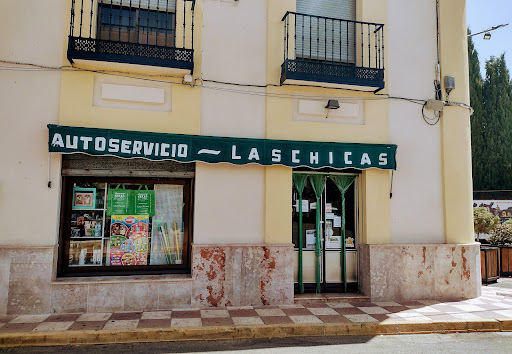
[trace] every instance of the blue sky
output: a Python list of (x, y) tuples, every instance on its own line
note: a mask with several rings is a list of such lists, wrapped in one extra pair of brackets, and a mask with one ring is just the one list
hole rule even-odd
[(485, 61), (492, 56), (498, 56), (505, 52), (506, 61), (510, 72), (512, 73), (512, 0), (467, 0), (467, 23), (472, 33), (476, 33), (494, 26), (502, 24), (509, 23), (509, 26), (492, 31), (492, 36), (491, 40), (483, 40), (483, 35), (473, 36), (475, 47), (478, 52), (481, 65), (481, 71), (484, 78), (485, 76)]

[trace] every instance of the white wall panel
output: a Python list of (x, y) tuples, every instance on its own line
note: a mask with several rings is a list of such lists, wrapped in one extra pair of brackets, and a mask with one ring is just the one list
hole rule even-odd
[(202, 43), (202, 78), (227, 82), (264, 85), (266, 77), (266, 66), (267, 44), (266, 39), (267, 27), (266, 0), (232, 1), (227, 2), (215, 0), (204, 0)]
[(265, 168), (257, 165), (234, 166), (227, 164), (218, 164), (210, 165), (203, 163), (196, 163), (196, 175), (194, 225), (194, 244), (237, 244), (244, 243), (253, 244), (264, 243), (264, 222)]
[[(391, 225), (392, 243), (444, 243), (444, 233), (441, 156), (440, 123), (434, 126), (427, 125), (422, 119), (421, 106), (404, 101), (391, 100), (389, 107), (390, 142), (398, 145), (397, 156), (397, 170), (394, 175), (393, 186), (393, 196), (391, 200)], [(388, 74), (387, 81), (390, 96), (396, 96), (420, 99), (434, 98), (433, 81), (435, 77), (436, 51), (436, 12), (435, 0), (416, 1), (402, 0), (388, 0), (387, 51), (388, 59), (386, 69)]]

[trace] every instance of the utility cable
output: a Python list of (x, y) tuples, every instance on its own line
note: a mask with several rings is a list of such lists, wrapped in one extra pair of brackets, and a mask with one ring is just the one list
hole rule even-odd
[[(236, 87), (240, 86), (245, 87), (252, 87), (265, 88), (270, 86), (277, 87), (283, 86), (273, 84), (261, 85), (245, 84), (225, 82), (200, 78), (194, 78), (193, 83), (165, 81), (160, 79), (179, 79), (183, 80), (183, 76), (154, 74), (141, 74), (141, 76), (135, 76), (126, 71), (106, 70), (98, 70), (81, 68), (74, 66), (63, 66), (55, 67), (28, 63), (0, 60), (0, 63), (23, 66), (29, 66), (24, 68), (12, 66), (4, 66), (0, 65), (0, 71), (41, 71), (90, 72), (126, 78), (177, 85), (182, 85), (226, 92), (265, 97), (288, 99), (303, 99), (321, 101), (332, 99), (343, 101), (364, 101), (395, 100), (401, 100), (420, 105), (422, 105), (422, 113), (425, 121), (436, 121), (440, 120), (437, 114), (434, 118), (427, 117), (424, 113), (424, 111), (427, 100), (395, 96), (391, 96), (387, 94), (376, 94), (372, 97), (326, 96), (264, 92), (238, 89)], [(468, 104), (455, 102), (447, 102), (446, 106), (457, 106), (474, 111)], [(205, 84), (205, 82), (211, 82), (231, 86), (236, 86), (234, 88), (215, 86)], [(336, 88), (321, 86), (313, 86), (321, 88), (347, 90), (347, 89)], [(366, 92), (367, 91), (351, 90), (348, 91)], [(196, 81), (201, 81), (201, 84), (196, 84)], [(283, 85), (286, 86), (298, 86), (296, 85)]]

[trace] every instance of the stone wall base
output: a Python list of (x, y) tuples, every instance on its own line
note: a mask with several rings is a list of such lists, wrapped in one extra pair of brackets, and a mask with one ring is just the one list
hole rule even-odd
[(370, 297), (371, 301), (398, 301), (435, 299), (436, 300), (454, 300), (474, 298), (481, 295), (480, 244), (476, 243), (461, 245), (442, 244), (434, 245), (374, 245), (360, 244), (359, 249), (359, 284), (360, 292)]
[(190, 275), (124, 276), (84, 277), (55, 279), (56, 254), (57, 250), (56, 246), (38, 247), (4, 247), (0, 249), (0, 315), (96, 312), (135, 311), (168, 310), (175, 308), (190, 307), (191, 299), (192, 280)]
[(228, 306), (292, 304), (294, 299), (293, 288), (293, 245), (288, 245), (247, 245), (211, 246), (207, 245), (193, 246), (192, 275), (177, 275), (106, 276), (96, 277), (56, 278), (57, 246), (48, 246), (0, 247), (0, 315), (132, 311), (166, 310), (204, 306)]
[(262, 245), (193, 245), (192, 276), (193, 280), (192, 301), (192, 307), (252, 306), (286, 304), (292, 304), (294, 300), (293, 277), (293, 244), (282, 245), (264, 244)]

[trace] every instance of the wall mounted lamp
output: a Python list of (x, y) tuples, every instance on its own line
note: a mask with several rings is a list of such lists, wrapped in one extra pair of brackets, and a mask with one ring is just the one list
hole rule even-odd
[(340, 104), (339, 104), (338, 100), (328, 100), (328, 102), (325, 108), (330, 109), (338, 109), (340, 108)]
[[(327, 105), (324, 107), (329, 110), (334, 109), (339, 109), (340, 107), (339, 101), (337, 100), (328, 100)], [(329, 111), (327, 111), (326, 118), (327, 120)]]

